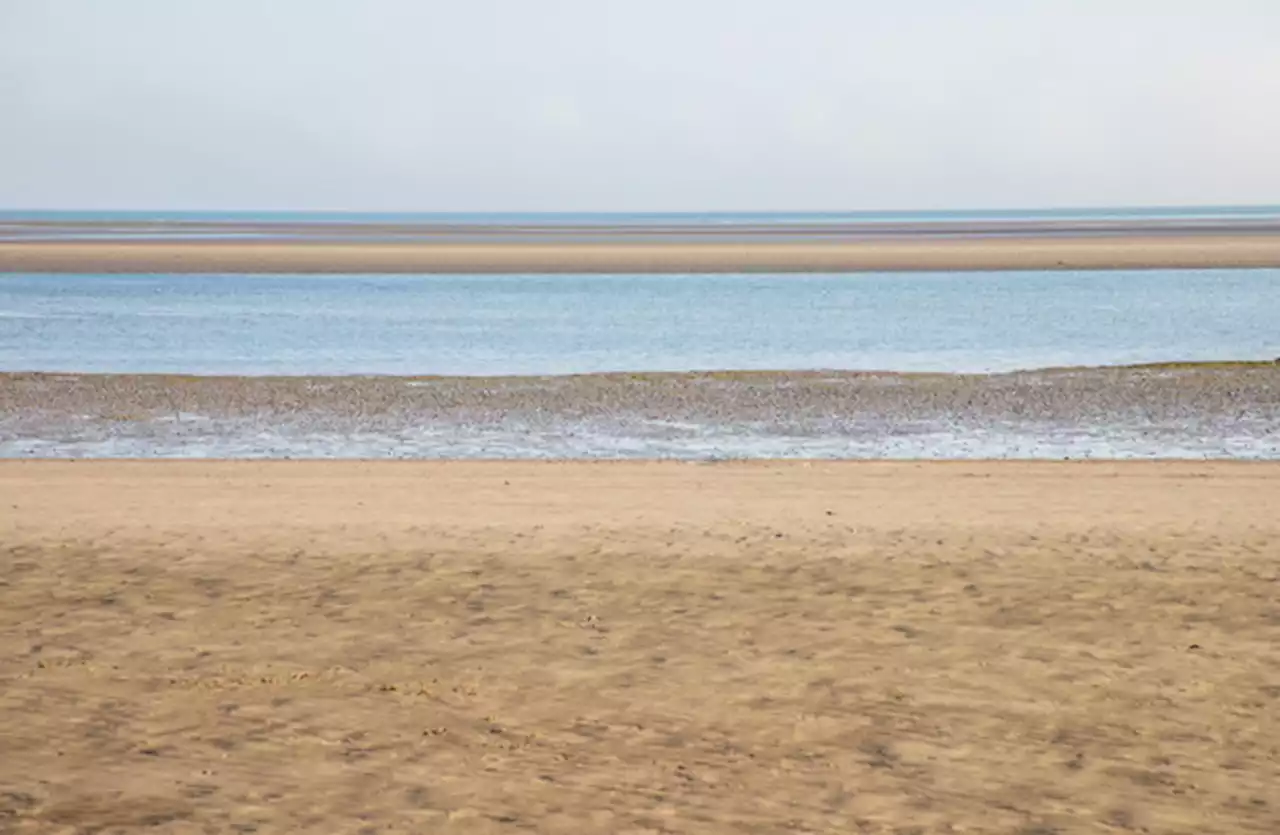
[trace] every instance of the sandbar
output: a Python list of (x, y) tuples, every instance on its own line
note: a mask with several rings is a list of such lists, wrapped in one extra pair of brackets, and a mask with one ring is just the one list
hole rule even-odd
[(1280, 234), (1098, 234), (1090, 233), (1065, 236), (1020, 235), (901, 239), (775, 240), (767, 236), (749, 236), (729, 242), (714, 239), (633, 241), (588, 239), (558, 242), (535, 240), (419, 240), (370, 242), (358, 240), (130, 240), (0, 241), (0, 273), (439, 273), (735, 273), (1146, 269), (1151, 268), (1256, 268), (1280, 266)]

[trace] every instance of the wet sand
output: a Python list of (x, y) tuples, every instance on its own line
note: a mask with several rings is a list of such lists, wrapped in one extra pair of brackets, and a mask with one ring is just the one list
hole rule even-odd
[(708, 237), (695, 241), (670, 235), (647, 241), (582, 239), (569, 241), (494, 237), (477, 242), (427, 239), (379, 241), (316, 239), (317, 231), (292, 240), (20, 240), (0, 241), (0, 272), (155, 273), (690, 273), (819, 272), (1194, 268), (1255, 268), (1280, 266), (1280, 233), (1120, 234), (1088, 232), (1065, 235), (1021, 234), (1002, 236), (987, 234), (877, 238), (863, 237), (777, 240), (775, 235), (755, 234), (728, 241)]
[(1030, 835), (1139, 831), (1176, 835), (1270, 834), (1280, 830), (1280, 608), (1276, 607), (1280, 543), (1280, 464), (362, 463), (7, 462), (0, 465), (0, 830), (16, 832), (629, 832), (985, 832)]
[(1064, 369), (986, 375), (831, 372), (722, 372), (619, 374), (537, 377), (211, 377), (176, 375), (0, 374), (0, 457), (79, 457), (614, 458), (1060, 458), (1065, 457), (1280, 458), (1280, 362), (1259, 362)]

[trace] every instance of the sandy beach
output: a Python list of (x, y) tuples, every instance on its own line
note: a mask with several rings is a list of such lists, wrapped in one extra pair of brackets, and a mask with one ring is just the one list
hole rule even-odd
[(1066, 235), (1025, 234), (1008, 236), (863, 238), (777, 241), (775, 236), (753, 235), (727, 242), (710, 237), (700, 240), (664, 239), (642, 242), (590, 238), (569, 241), (505, 240), (502, 235), (476, 241), (420, 239), (383, 242), (313, 239), (252, 241), (226, 240), (42, 240), (0, 241), (0, 272), (184, 273), (688, 273), (1048, 270), (1175, 268), (1255, 268), (1280, 266), (1280, 234), (1101, 233), (1091, 232)]
[(575, 463), (7, 462), (0, 470), (0, 830), (11, 832), (761, 832), (1221, 833), (1274, 833), (1280, 827), (1279, 612), (1276, 603), (1280, 470), (1272, 463), (861, 463)]

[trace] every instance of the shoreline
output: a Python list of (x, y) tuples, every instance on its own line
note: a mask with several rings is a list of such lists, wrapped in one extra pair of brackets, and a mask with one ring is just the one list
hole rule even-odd
[(797, 369), (774, 368), (756, 369), (718, 368), (678, 370), (615, 370), (537, 374), (482, 374), (321, 373), (293, 374), (265, 373), (197, 373), (170, 371), (99, 371), (20, 369), (0, 370), (0, 380), (43, 377), (168, 379), (177, 380), (262, 380), (266, 381), (335, 380), (399, 380), (413, 382), (526, 382), (568, 380), (672, 380), (702, 378), (719, 380), (843, 378), (945, 378), (978, 380), (1013, 376), (1116, 372), (1227, 372), (1241, 370), (1280, 368), (1280, 357), (1269, 359), (1172, 360), (1106, 365), (1071, 365), (1039, 366), (996, 371), (903, 371), (888, 369), (851, 369), (829, 368)]
[(626, 373), (536, 377), (232, 376), (35, 373), (0, 373), (0, 458), (79, 457), (535, 459), (880, 459), (1099, 458), (1280, 458), (1280, 363), (1260, 362), (1062, 369), (984, 375), (853, 372), (750, 372)]
[(0, 273), (320, 273), (428, 274), (433, 273), (653, 273), (866, 272), (1254, 268), (1280, 267), (1280, 234), (1192, 234), (1171, 232), (1160, 235), (1074, 233), (1070, 235), (1015, 235), (1005, 238), (967, 237), (940, 239), (921, 236), (901, 240), (769, 241), (756, 234), (735, 242), (603, 242), (588, 240), (574, 242), (430, 241), (379, 243), (308, 240), (256, 242), (200, 240), (183, 241), (0, 241)]

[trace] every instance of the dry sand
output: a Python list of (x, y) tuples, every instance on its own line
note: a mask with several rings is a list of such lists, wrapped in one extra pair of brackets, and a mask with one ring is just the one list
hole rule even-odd
[(1274, 833), (1280, 830), (1280, 513), (1280, 464), (680, 464), (8, 462), (0, 470), (0, 832), (654, 832), (1085, 833)]
[(240, 242), (218, 241), (0, 241), (0, 272), (469, 273), (547, 272), (554, 273), (637, 272), (823, 272), (943, 270), (1280, 267), (1280, 234), (1181, 234), (1158, 235), (1088, 234), (1065, 236), (960, 237), (943, 239), (776, 242), (761, 238), (732, 242), (504, 242), (464, 243), (423, 240), (413, 242), (289, 241)]

